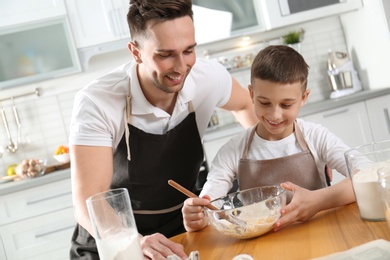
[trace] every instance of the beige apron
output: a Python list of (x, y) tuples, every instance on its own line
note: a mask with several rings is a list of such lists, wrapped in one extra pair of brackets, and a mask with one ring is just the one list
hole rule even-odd
[[(322, 181), (318, 172), (315, 161), (304, 139), (301, 131), (296, 122), (294, 122), (295, 136), (300, 146), (303, 151), (289, 156), (279, 158), (264, 160), (253, 160), (247, 159), (249, 149), (257, 127), (254, 128), (249, 137), (242, 156), (239, 163), (238, 174), (238, 181), (240, 190), (261, 186), (279, 184), (283, 182), (289, 181), (304, 188), (311, 190), (319, 189), (327, 186)], [(287, 202), (291, 202), (292, 193), (288, 191), (287, 194)]]

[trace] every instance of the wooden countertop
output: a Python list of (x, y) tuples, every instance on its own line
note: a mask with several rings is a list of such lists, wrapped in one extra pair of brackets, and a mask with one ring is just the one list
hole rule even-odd
[(360, 218), (356, 202), (352, 204), (342, 207), (321, 212), (315, 216), (309, 222), (294, 224), (276, 232), (271, 231), (264, 235), (253, 239), (243, 240), (228, 237), (219, 233), (213, 227), (209, 226), (199, 232), (184, 233), (171, 238), (172, 241), (179, 243), (183, 245), (187, 254), (196, 250), (200, 252), (200, 259), (204, 260), (215, 259), (223, 259), (230, 260), (235, 256), (241, 254), (249, 254), (255, 259), (265, 259), (269, 260), (276, 259), (300, 259), (309, 259), (343, 251), (376, 239), (381, 239), (390, 240), (390, 229), (385, 221), (377, 222), (364, 221)]

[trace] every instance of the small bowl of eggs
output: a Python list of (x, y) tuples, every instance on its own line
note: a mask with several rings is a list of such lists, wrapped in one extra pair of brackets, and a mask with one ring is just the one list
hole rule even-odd
[(47, 160), (45, 159), (31, 159), (27, 160), (23, 160), (22, 163), (18, 164), (15, 168), (15, 172), (18, 176), (18, 177), (22, 179), (29, 178), (37, 177), (43, 175), (45, 172), (47, 164)]

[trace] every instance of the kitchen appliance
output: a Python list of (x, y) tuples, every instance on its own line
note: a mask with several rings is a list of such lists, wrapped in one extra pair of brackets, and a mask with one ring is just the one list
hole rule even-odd
[(327, 65), (328, 69), (327, 73), (331, 88), (332, 91), (329, 98), (336, 98), (348, 95), (362, 90), (362, 87), (356, 71), (354, 68), (352, 61), (348, 56), (348, 54), (343, 52), (330, 50), (328, 53)]
[(304, 22), (328, 16), (341, 14), (342, 13), (352, 11), (361, 8), (363, 5), (361, 0), (260, 0), (261, 8), (263, 15), (265, 27), (267, 30)]

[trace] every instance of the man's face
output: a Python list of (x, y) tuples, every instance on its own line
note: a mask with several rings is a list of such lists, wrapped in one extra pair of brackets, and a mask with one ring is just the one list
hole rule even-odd
[(156, 88), (166, 93), (175, 93), (181, 90), (185, 80), (196, 60), (195, 49), (196, 44), (195, 40), (194, 23), (188, 15), (184, 17), (148, 25), (147, 34), (138, 47), (132, 47), (137, 49), (135, 53), (130, 46), (130, 48), (139, 66), (138, 74), (143, 90), (147, 89)]
[(255, 112), (260, 124), (257, 129), (257, 133), (264, 139), (269, 140), (280, 140), (290, 135), (293, 131), (293, 123), (298, 116), (300, 109), (305, 103), (310, 92), (309, 90), (303, 91), (302, 84), (298, 82), (291, 84), (282, 84), (256, 78), (253, 83), (253, 86), (249, 86), (250, 94), (254, 103)]

